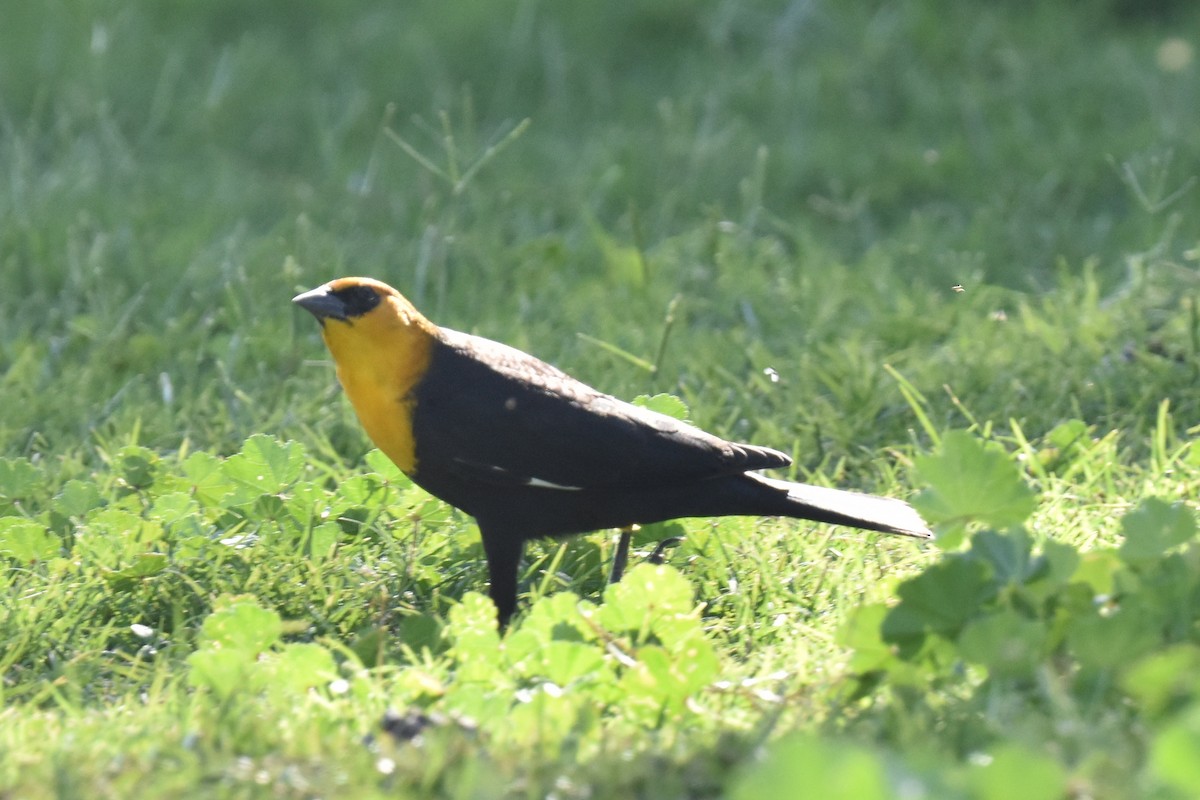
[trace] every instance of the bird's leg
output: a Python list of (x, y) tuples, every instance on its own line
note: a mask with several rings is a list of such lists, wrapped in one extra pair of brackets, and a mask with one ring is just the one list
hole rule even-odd
[(613, 560), (608, 583), (613, 584), (620, 582), (627, 565), (632, 533), (637, 529), (637, 525), (632, 525), (621, 528)]
[(661, 564), (665, 562), (666, 554), (665, 552), (667, 548), (677, 546), (683, 542), (683, 537), (670, 537), (663, 540), (658, 544), (653, 552), (646, 560), (652, 564)]
[(490, 530), (481, 526), (481, 533), (490, 579), (489, 594), (497, 610), (498, 627), (502, 631), (506, 628), (516, 608), (517, 584), (517, 574), (524, 543), (523, 539), (504, 530)]

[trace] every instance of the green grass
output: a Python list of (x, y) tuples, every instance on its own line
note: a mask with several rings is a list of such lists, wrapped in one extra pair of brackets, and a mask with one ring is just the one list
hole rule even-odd
[[(457, 3), (135, 2), (56, 1), (6, 13), (0, 32), (0, 648), (0, 797), (759, 797), (768, 786), (825, 797), (1188, 797), (1200, 791), (1191, 756), (1200, 740), (1195, 530), (1191, 512), (1167, 506), (1200, 488), (1200, 186), (1200, 18), (1189, 3), (641, 2), (607, 5)], [(943, 537), (935, 548), (820, 526), (762, 520), (689, 521), (664, 573), (643, 569), (606, 595), (607, 533), (532, 547), (522, 577), (527, 613), (501, 646), (490, 631), (482, 553), (472, 521), (422, 494), (372, 452), (335, 382), (314, 325), (287, 302), (295, 292), (344, 274), (372, 274), (400, 288), (437, 322), (521, 346), (617, 396), (674, 393), (705, 428), (793, 452), (796, 478), (918, 498)], [(437, 718), (415, 741), (397, 742), (379, 728), (385, 711), (417, 708)], [(652, 527), (638, 541), (643, 554), (678, 527)]]

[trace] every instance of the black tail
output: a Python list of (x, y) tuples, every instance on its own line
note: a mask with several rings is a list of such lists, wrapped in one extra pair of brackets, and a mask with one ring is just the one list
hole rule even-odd
[(824, 487), (767, 478), (756, 474), (749, 474), (753, 479), (784, 493), (786, 498), (774, 513), (781, 515), (927, 539), (932, 537), (932, 533), (915, 509), (901, 500)]

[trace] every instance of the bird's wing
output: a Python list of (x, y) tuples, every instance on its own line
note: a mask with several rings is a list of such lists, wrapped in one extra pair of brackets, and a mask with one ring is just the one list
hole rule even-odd
[(567, 490), (662, 486), (789, 464), (791, 459), (779, 451), (728, 442), (668, 416), (637, 407), (597, 391), (549, 365), (512, 347), (445, 329), (443, 338), (435, 347), (430, 366), (413, 393), (413, 425), (418, 475), (424, 462), (467, 478), (501, 484), (539, 485)]

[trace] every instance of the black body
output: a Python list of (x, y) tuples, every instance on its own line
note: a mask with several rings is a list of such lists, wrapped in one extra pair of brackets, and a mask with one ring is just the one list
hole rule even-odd
[(428, 370), (414, 389), (413, 433), (416, 451), (415, 482), (434, 495), (474, 516), (481, 530), (491, 579), (491, 594), (503, 626), (515, 610), (517, 569), (525, 541), (680, 518), (737, 515), (789, 516), (915, 536), (929, 536), (916, 514), (904, 502), (763, 478), (748, 471), (788, 466), (791, 458), (776, 450), (728, 442), (687, 424), (600, 393), (534, 357), (495, 342), (443, 329), (434, 345)]

